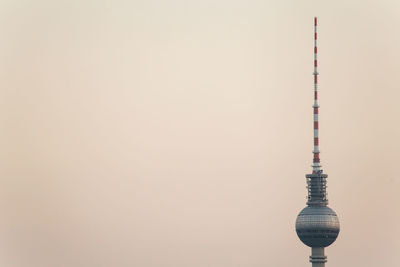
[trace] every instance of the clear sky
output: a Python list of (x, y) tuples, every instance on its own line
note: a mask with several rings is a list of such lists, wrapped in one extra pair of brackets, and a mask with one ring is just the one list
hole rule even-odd
[(400, 179), (398, 173), (400, 146), (400, 74), (400, 2), (396, 0), (368, 1), (285, 1), (214, 0), (116, 1), (54, 1), (2, 0), (0, 4), (0, 170), (0, 265), (10, 267), (222, 267), (309, 266), (310, 250), (298, 240), (294, 228), (296, 216), (306, 203), (305, 174), (310, 172), (312, 159), (313, 45), (313, 16), (319, 17), (320, 148), (322, 165), (328, 176), (328, 194), (330, 205), (340, 216), (341, 230), (338, 240), (326, 250), (329, 266), (397, 267), (400, 248)]

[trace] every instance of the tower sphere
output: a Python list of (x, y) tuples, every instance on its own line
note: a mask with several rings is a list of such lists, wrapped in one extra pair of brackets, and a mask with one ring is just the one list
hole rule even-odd
[(333, 210), (326, 206), (307, 206), (298, 214), (296, 222), (296, 231), (298, 236), (302, 242), (306, 245), (310, 247), (326, 247), (333, 243), (336, 239), (338, 235), (340, 230), (340, 226), (338, 217)]

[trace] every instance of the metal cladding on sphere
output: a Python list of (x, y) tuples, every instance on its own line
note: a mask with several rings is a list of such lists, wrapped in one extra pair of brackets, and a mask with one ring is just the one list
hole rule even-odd
[(306, 245), (310, 247), (326, 247), (332, 244), (336, 239), (339, 233), (340, 229), (339, 219), (336, 214), (333, 210), (326, 206), (308, 206), (301, 211), (297, 217), (296, 224), (296, 231), (298, 236), (302, 242)]

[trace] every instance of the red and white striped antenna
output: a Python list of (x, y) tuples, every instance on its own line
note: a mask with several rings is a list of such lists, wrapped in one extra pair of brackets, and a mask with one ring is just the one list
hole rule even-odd
[(313, 162), (313, 173), (321, 172), (320, 171), (320, 166), (321, 168), (319, 155), (320, 154), (319, 147), (319, 138), (318, 131), (319, 127), (318, 120), (318, 113), (319, 109), (318, 100), (318, 74), (319, 74), (317, 70), (318, 65), (317, 56), (317, 17), (315, 17), (314, 20), (314, 73), (313, 71), (314, 79), (314, 103), (313, 107), (314, 121), (314, 139)]

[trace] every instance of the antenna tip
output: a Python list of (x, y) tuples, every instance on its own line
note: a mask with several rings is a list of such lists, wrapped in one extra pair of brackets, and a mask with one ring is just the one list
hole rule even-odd
[(316, 27), (317, 25), (317, 17), (314, 17), (314, 23)]

